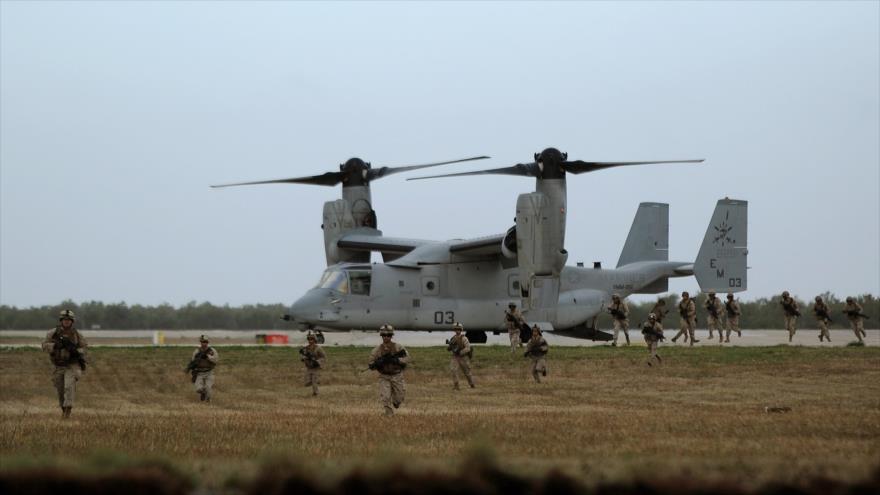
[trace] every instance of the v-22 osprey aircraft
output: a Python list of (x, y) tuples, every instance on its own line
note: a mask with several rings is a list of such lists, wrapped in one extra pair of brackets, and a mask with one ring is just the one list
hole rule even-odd
[[(533, 162), (502, 168), (419, 178), (424, 179), (494, 174), (534, 177), (536, 190), (517, 197), (515, 224), (504, 233), (471, 239), (439, 241), (389, 237), (380, 232), (370, 196), (370, 181), (399, 172), (452, 163), (489, 158), (484, 156), (422, 165), (376, 168), (356, 157), (339, 166), (341, 171), (306, 177), (220, 185), (211, 187), (273, 183), (297, 183), (333, 186), (342, 183), (342, 198), (324, 203), (322, 225), (327, 266), (317, 285), (292, 304), (285, 318), (303, 330), (325, 331), (373, 330), (386, 323), (403, 330), (432, 331), (448, 330), (454, 322), (463, 322), (470, 342), (485, 343), (489, 332), (507, 331), (503, 312), (511, 302), (517, 304), (527, 321), (547, 331), (578, 338), (610, 338), (593, 328), (592, 321), (610, 301), (612, 295), (646, 294), (668, 292), (668, 278), (694, 275), (702, 291), (737, 292), (747, 289), (747, 201), (724, 198), (718, 201), (695, 261), (668, 261), (669, 204), (644, 202), (639, 205), (616, 268), (566, 266), (568, 254), (564, 247), (566, 211), (566, 175), (586, 173), (612, 167), (666, 163), (699, 163), (704, 160), (621, 162), (587, 162), (571, 159), (554, 147), (535, 154)], [(381, 252), (384, 263), (370, 263), (371, 252)]]

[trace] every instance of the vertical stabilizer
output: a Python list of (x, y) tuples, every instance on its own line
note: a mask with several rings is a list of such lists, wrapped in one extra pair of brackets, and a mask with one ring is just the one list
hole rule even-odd
[(617, 265), (618, 268), (631, 263), (641, 261), (668, 261), (669, 215), (669, 205), (664, 203), (643, 202), (639, 206)]
[(694, 265), (694, 274), (702, 292), (739, 292), (747, 289), (747, 201), (723, 199), (718, 201)]

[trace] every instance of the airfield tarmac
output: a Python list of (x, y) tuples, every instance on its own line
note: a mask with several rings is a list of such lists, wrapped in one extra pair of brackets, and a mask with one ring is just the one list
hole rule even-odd
[[(206, 335), (214, 345), (258, 346), (257, 334), (279, 334), (288, 336), (288, 346), (305, 345), (306, 333), (299, 331), (256, 330), (252, 331), (206, 330), (167, 330), (163, 332), (166, 346), (194, 346), (200, 335)], [(92, 346), (153, 346), (154, 330), (80, 330)], [(783, 330), (742, 330), (742, 337), (731, 336), (731, 342), (725, 346), (760, 347), (788, 344), (788, 333)], [(791, 345), (830, 347), (844, 346), (856, 340), (851, 330), (830, 330), (832, 343), (819, 343), (817, 329), (798, 330)], [(351, 331), (347, 332), (325, 332), (325, 346), (373, 346), (378, 344), (380, 339), (375, 331)], [(452, 336), (453, 332), (421, 332), (398, 330), (393, 340), (405, 346), (420, 347), (444, 345), (446, 340)], [(47, 331), (40, 330), (0, 330), (0, 346), (19, 347), (39, 346)], [(608, 345), (608, 342), (577, 339), (555, 335), (551, 332), (545, 332), (545, 337), (550, 345), (575, 347)], [(880, 329), (866, 330), (865, 344), (871, 346), (880, 346)], [(695, 346), (718, 346), (718, 340), (708, 340), (708, 330), (698, 330), (696, 335), (699, 342)], [(482, 345), (510, 345), (507, 334), (494, 335), (489, 334), (487, 343)], [(639, 329), (630, 329), (630, 337), (634, 345), (645, 345)], [(675, 335), (677, 329), (666, 329), (665, 334), (667, 339), (662, 346), (687, 346), (680, 341), (676, 344), (671, 343), (671, 337)], [(625, 342), (624, 336), (619, 335), (619, 345)]]

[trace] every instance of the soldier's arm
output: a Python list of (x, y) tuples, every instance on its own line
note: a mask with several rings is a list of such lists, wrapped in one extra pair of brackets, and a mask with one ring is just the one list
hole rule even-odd
[(409, 355), (405, 348), (399, 344), (397, 344), (397, 347), (396, 352), (401, 352), (405, 353), (403, 357), (398, 358), (400, 363), (403, 364), (407, 364), (409, 361)]
[(55, 331), (54, 329), (47, 333), (45, 340), (42, 342), (41, 347), (44, 352), (51, 353), (54, 347), (54, 342), (53, 338)]
[(219, 360), (219, 356), (218, 352), (215, 348), (211, 348), (211, 353), (210, 351), (207, 355), (207, 359), (212, 363), (216, 364)]
[(624, 300), (621, 305), (621, 310), (625, 318), (626, 317), (627, 317), (629, 313), (629, 311), (627, 303)]
[(321, 347), (317, 347), (316, 354), (316, 360), (321, 368), (324, 364), (326, 359), (326, 355), (322, 348)]
[(77, 331), (77, 335), (78, 345), (77, 345), (79, 353), (85, 355), (86, 348), (88, 347), (88, 343), (87, 341), (82, 334), (82, 333)]
[(470, 349), (470, 345), (469, 340), (465, 337), (463, 335), (462, 340), (462, 346), (459, 352), (459, 355), (465, 355), (469, 353)]

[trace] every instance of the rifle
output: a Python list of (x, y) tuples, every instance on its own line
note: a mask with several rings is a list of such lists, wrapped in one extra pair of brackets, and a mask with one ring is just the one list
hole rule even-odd
[(313, 354), (309, 352), (308, 347), (303, 347), (299, 349), (299, 352), (302, 356), (301, 360), (306, 364), (307, 368), (312, 369), (319, 368), (320, 364), (316, 358)]
[(790, 315), (799, 316), (801, 315), (800, 311), (796, 309), (792, 303), (787, 303), (783, 301), (781, 301), (784, 311)]
[(851, 317), (860, 317), (865, 319), (869, 319), (870, 318), (867, 314), (862, 313), (858, 310), (843, 310), (841, 311)]
[(660, 332), (656, 331), (655, 327), (648, 322), (645, 322), (642, 327), (642, 332), (645, 336), (650, 334), (660, 341), (665, 341), (664, 335)]
[(829, 323), (833, 322), (833, 321), (827, 311), (828, 310), (816, 310), (816, 314), (821, 320), (825, 320)]
[(76, 359), (82, 371), (86, 371), (86, 363), (84, 357), (80, 354), (77, 346), (72, 340), (68, 338), (61, 334), (59, 337), (61, 347), (68, 351), (71, 359)]
[(729, 301), (724, 303), (728, 318), (731, 318), (736, 316), (736, 314), (734, 310), (733, 311), (733, 306), (732, 301)]
[(621, 320), (625, 320), (626, 316), (623, 312), (618, 309), (613, 309), (615, 308), (608, 307), (607, 309), (610, 314), (616, 319)]
[[(543, 351), (541, 350), (542, 344), (531, 349), (527, 349), (524, 353), (522, 357), (527, 358), (531, 355), (540, 356), (546, 355), (547, 351)], [(545, 344), (542, 345), (546, 345), (546, 342)]]
[(719, 317), (717, 310), (714, 304), (710, 303), (708, 304), (707, 304), (706, 308), (711, 316), (715, 319), (717, 320)]
[[(685, 304), (683, 308), (681, 304), (679, 304), (678, 309), (680, 315), (683, 319), (687, 320), (689, 319), (688, 312), (688, 308), (689, 304)], [(688, 299), (688, 303), (692, 300)]]
[(195, 383), (198, 374), (197, 367), (197, 363), (202, 359), (206, 359), (208, 355), (207, 351), (199, 351), (187, 365), (184, 371), (191, 373), (191, 382)]
[[(400, 363), (398, 358), (406, 357), (407, 352), (403, 349), (395, 353), (387, 353), (382, 355), (377, 358), (373, 362), (369, 363), (367, 370), (375, 370), (380, 368), (387, 364), (389, 364), (398, 364), (405, 368), (405, 363)], [(398, 361), (397, 363), (394, 362)]]

